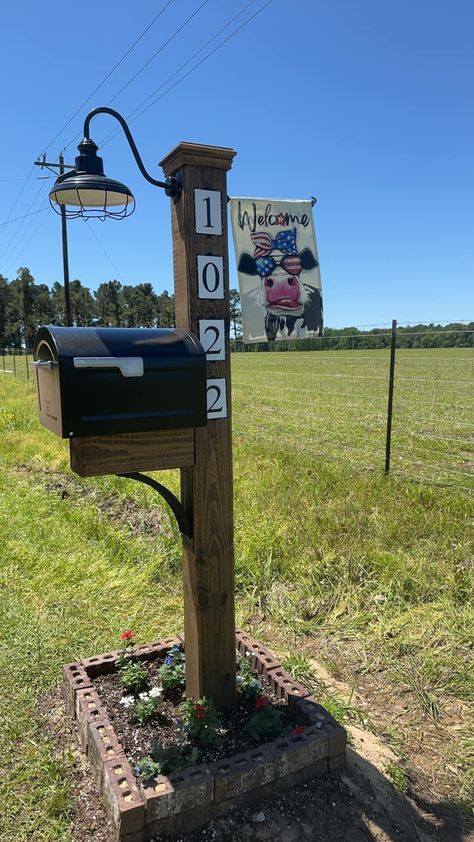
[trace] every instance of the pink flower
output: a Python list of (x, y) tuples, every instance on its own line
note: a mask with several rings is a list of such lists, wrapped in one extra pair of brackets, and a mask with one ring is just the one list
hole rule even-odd
[(255, 710), (259, 711), (261, 709), (268, 704), (269, 700), (268, 697), (264, 696), (265, 695), (261, 695), (259, 696), (258, 696), (255, 702)]

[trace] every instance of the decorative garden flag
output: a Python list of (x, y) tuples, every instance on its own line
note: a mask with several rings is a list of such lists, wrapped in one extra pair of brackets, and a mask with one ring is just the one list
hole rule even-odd
[(311, 202), (306, 200), (279, 200), (232, 198), (230, 204), (232, 227), (238, 273), (244, 337), (244, 342), (259, 342), (278, 339), (309, 338), (323, 334), (323, 315), (320, 272)]

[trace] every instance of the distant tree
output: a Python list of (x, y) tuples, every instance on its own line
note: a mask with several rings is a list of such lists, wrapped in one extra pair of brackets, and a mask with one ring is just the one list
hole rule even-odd
[(7, 312), (9, 289), (9, 285), (7, 279), (0, 275), (0, 348), (6, 347), (7, 341), (8, 317)]
[(122, 284), (116, 280), (112, 280), (100, 285), (95, 293), (95, 302), (96, 316), (101, 324), (105, 326), (121, 326), (121, 300)]
[(159, 312), (158, 319), (158, 327), (173, 327), (175, 324), (175, 316), (174, 295), (170, 296), (166, 289), (158, 297), (159, 301), (158, 308)]
[(230, 319), (232, 327), (233, 336), (232, 338), (236, 340), (242, 338), (242, 319), (240, 295), (238, 289), (230, 289)]
[(159, 299), (150, 283), (142, 283), (135, 286), (124, 286), (122, 292), (122, 325), (132, 327), (152, 327), (157, 324), (159, 317)]

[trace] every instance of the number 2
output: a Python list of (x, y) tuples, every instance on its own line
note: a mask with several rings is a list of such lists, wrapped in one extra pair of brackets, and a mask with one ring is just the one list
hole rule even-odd
[(227, 406), (226, 383), (225, 378), (207, 379), (207, 417), (209, 419), (227, 418)]
[(199, 338), (206, 354), (206, 359), (209, 361), (225, 360), (225, 324), (223, 319), (204, 319), (199, 321)]

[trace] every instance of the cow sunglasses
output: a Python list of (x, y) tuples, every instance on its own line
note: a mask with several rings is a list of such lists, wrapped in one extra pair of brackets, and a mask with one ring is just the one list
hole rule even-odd
[(263, 257), (255, 259), (255, 264), (258, 274), (262, 277), (267, 277), (273, 273), (276, 267), (281, 266), (289, 275), (296, 275), (300, 273), (302, 269), (301, 261), (299, 257), (294, 255), (285, 255), (280, 261), (276, 261), (273, 257)]

